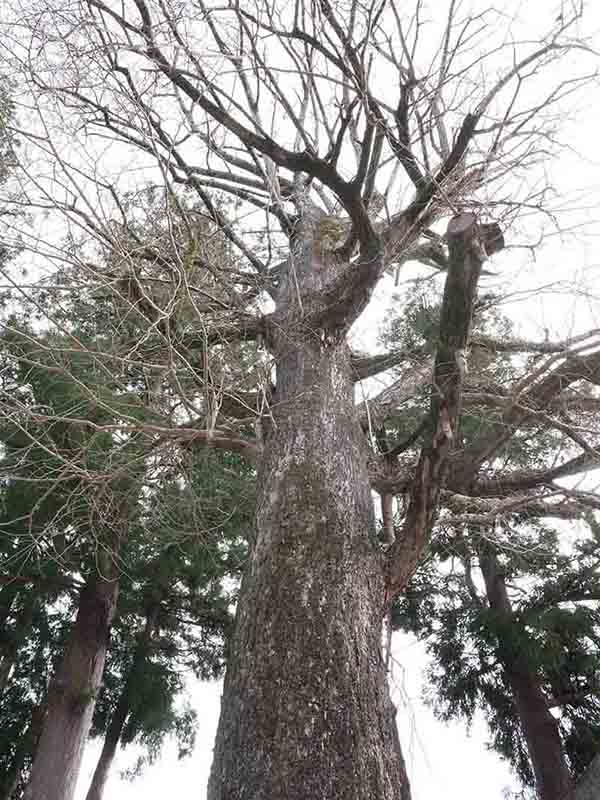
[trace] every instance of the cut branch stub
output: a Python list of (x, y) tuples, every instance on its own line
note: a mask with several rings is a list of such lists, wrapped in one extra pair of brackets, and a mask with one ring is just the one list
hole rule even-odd
[(410, 498), (403, 528), (389, 553), (387, 586), (385, 602), (386, 607), (404, 590), (415, 570), (428, 541), (438, 508), (440, 493), (444, 484), (449, 453), (456, 438), (456, 430), (460, 414), (461, 398), (466, 372), (467, 347), (470, 333), (473, 308), (482, 264), (491, 252), (498, 252), (504, 245), (503, 235), (496, 224), (479, 225), (474, 214), (464, 213), (452, 218), (447, 229), (449, 260), (440, 318), (439, 340), (435, 361), (429, 418), (429, 435), (422, 450), (410, 492)]
[(502, 231), (497, 223), (485, 223), (480, 226), (480, 234), (483, 245), (488, 256), (492, 255), (504, 249), (505, 243)]

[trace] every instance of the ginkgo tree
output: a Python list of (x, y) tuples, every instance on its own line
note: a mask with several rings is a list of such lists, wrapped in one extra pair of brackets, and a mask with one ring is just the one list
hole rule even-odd
[[(151, 420), (120, 408), (120, 435), (143, 436), (155, 448), (208, 446), (243, 454), (256, 466), (257, 510), (228, 659), (208, 800), (315, 796), (406, 800), (410, 796), (381, 649), (381, 620), (403, 592), (424, 553), (440, 505), (453, 501), (492, 515), (497, 507), (517, 501), (540, 510), (573, 500), (549, 483), (595, 464), (596, 453), (559, 414), (566, 393), (600, 378), (600, 353), (591, 334), (555, 341), (498, 340), (494, 348), (540, 355), (522, 361), (519, 378), (489, 395), (489, 421), (464, 447), (457, 428), (470, 359), (471, 321), (483, 264), (506, 248), (522, 209), (553, 212), (544, 179), (560, 111), (576, 90), (592, 85), (595, 68), (581, 3), (567, 4), (519, 40), (511, 19), (484, 4), (371, 2), (316, 0), (211, 3), (204, 0), (44, 0), (15, 6), (5, 56), (21, 80), (24, 115), (18, 131), (32, 155), (21, 171), (29, 208), (50, 214), (57, 228), (19, 231), (36, 265), (60, 285), (60, 267), (76, 268), (82, 291), (93, 289), (113, 298), (119, 329), (134, 317), (146, 330), (119, 355), (120, 363), (169, 384), (172, 403)], [(348, 333), (386, 276), (412, 260), (445, 273), (436, 346), (416, 367), (413, 353), (361, 354), (348, 347)], [(536, 414), (577, 445), (549, 469), (515, 471), (504, 467), (498, 454)], [(428, 387), (428, 410), (415, 427), (372, 447), (388, 411), (414, 382)], [(403, 377), (373, 402), (373, 415), (355, 408), (355, 383), (403, 364)], [(140, 207), (128, 200), (149, 185), (165, 213), (158, 238), (140, 234)], [(401, 523), (381, 544), (375, 524), (371, 490), (380, 493), (387, 518), (395, 496), (406, 498)], [(563, 772), (551, 797), (564, 798), (571, 790), (571, 775)], [(46, 322), (56, 324), (60, 300)], [(404, 444), (418, 441), (417, 457)], [(34, 785), (46, 787), (43, 769)], [(90, 348), (99, 366), (105, 356)]]

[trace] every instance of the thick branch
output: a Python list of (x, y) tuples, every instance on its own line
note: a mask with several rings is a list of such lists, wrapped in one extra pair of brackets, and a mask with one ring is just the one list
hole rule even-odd
[[(321, 327), (336, 331), (348, 329), (368, 304), (371, 294), (384, 270), (384, 251), (380, 240), (369, 223), (370, 233), (358, 237), (363, 243), (359, 257), (348, 266), (344, 271), (323, 293), (324, 309), (310, 319), (310, 324), (317, 328)], [(353, 233), (357, 232), (353, 218)], [(359, 198), (358, 205), (364, 208)]]
[(449, 492), (443, 492), (444, 506), (453, 512), (452, 516), (444, 517), (444, 524), (457, 525), (471, 524), (488, 529), (497, 519), (517, 515), (524, 517), (540, 518), (579, 519), (585, 509), (585, 505), (579, 502), (569, 502), (564, 500), (554, 503), (539, 497), (524, 495), (514, 495), (495, 502), (488, 499), (476, 498)]
[[(470, 340), (470, 348), (480, 348), (499, 353), (536, 353), (549, 355), (563, 353), (567, 354), (572, 347), (600, 335), (600, 329), (593, 329), (579, 336), (557, 341), (540, 341), (518, 338), (510, 338), (506, 337), (501, 339), (481, 334), (473, 334)], [(419, 351), (408, 351), (404, 349), (396, 349), (372, 355), (355, 353), (352, 358), (352, 362), (357, 380), (375, 376), (408, 360), (420, 356)], [(414, 259), (425, 263), (424, 259), (434, 245), (426, 243), (423, 250), (415, 251)], [(438, 268), (446, 270), (448, 261), (444, 255), (445, 262), (437, 264)], [(507, 397), (504, 390), (502, 396)]]
[(398, 349), (384, 353), (372, 355), (357, 353), (353, 353), (351, 360), (352, 367), (355, 378), (358, 381), (375, 376), (398, 365), (411, 360), (420, 355), (418, 352), (402, 349)]
[(445, 477), (448, 456), (457, 431), (465, 369), (465, 361), (478, 280), (486, 253), (486, 246), (491, 240), (497, 246), (501, 238), (496, 226), (479, 226), (472, 214), (461, 214), (452, 219), (448, 227), (449, 263), (441, 311), (439, 340), (435, 363), (430, 413), (430, 439), (421, 454), (412, 486), (404, 526), (389, 554), (386, 603), (390, 603), (404, 589), (414, 572), (429, 538)]
[(118, 433), (130, 436), (137, 434), (145, 434), (153, 440), (152, 445), (160, 444), (167, 441), (173, 441), (184, 447), (199, 445), (239, 453), (254, 461), (258, 451), (258, 446), (255, 441), (236, 436), (230, 431), (215, 429), (203, 429), (195, 427), (191, 424), (186, 424), (176, 427), (142, 422), (137, 424), (125, 423), (115, 423), (99, 424), (88, 419), (35, 413), (31, 415), (31, 419), (45, 424), (58, 422), (70, 425), (76, 428), (88, 428), (96, 432), (111, 433)]
[(583, 356), (569, 356), (554, 370), (544, 378), (533, 384), (531, 388), (516, 395), (509, 401), (505, 410), (498, 421), (492, 423), (482, 436), (471, 445), (453, 466), (453, 486), (464, 490), (472, 482), (480, 467), (485, 461), (491, 459), (512, 436), (517, 428), (538, 411), (545, 409), (561, 392), (574, 382), (581, 380), (590, 380), (595, 383), (600, 380), (600, 351)]
[(204, 332), (192, 333), (182, 336), (179, 343), (189, 349), (203, 348), (221, 344), (248, 341), (267, 340), (269, 331), (270, 319), (269, 315), (261, 317), (248, 314), (235, 315), (234, 322), (212, 325)]
[(600, 329), (595, 329), (578, 336), (559, 341), (537, 341), (517, 338), (513, 339), (507, 338), (499, 339), (479, 334), (473, 336), (471, 341), (472, 347), (479, 347), (497, 352), (529, 353), (551, 354), (568, 352), (572, 347), (600, 334)]
[[(549, 484), (559, 479), (587, 472), (592, 469), (600, 467), (600, 454), (596, 455), (587, 452), (556, 466), (535, 470), (518, 470), (500, 473), (497, 477), (483, 478), (471, 482), (468, 488), (468, 496), (487, 497), (506, 496), (517, 492), (524, 491)], [(449, 486), (455, 491), (465, 490), (459, 476), (455, 477), (454, 468), (449, 481)]]

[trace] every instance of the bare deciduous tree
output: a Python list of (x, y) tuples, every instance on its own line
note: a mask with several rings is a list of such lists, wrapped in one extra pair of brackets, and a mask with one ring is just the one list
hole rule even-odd
[[(57, 263), (72, 285), (113, 298), (115, 337), (132, 324), (144, 332), (119, 358), (142, 369), (150, 387), (168, 385), (173, 402), (151, 421), (124, 409), (112, 430), (146, 433), (150, 452), (171, 445), (229, 448), (255, 460), (259, 487), (258, 511), (229, 656), (209, 799), (341, 797), (407, 800), (410, 796), (381, 649), (381, 621), (416, 569), (439, 509), (489, 520), (516, 507), (540, 514), (577, 510), (598, 500), (558, 488), (554, 481), (597, 465), (597, 452), (561, 413), (572, 403), (597, 403), (594, 391), (569, 391), (600, 380), (600, 354), (595, 333), (562, 343), (471, 339), (470, 330), (483, 263), (503, 249), (521, 210), (547, 211), (545, 190), (535, 183), (554, 144), (554, 127), (568, 96), (590, 80), (583, 70), (548, 83), (544, 75), (567, 54), (591, 51), (579, 30), (582, 8), (572, 3), (538, 36), (515, 40), (510, 21), (490, 8), (468, 11), (455, 0), (428, 8), (418, 0), (409, 12), (401, 3), (313, 0), (211, 3), (204, 0), (49, 0), (18, 9), (11, 59), (25, 81), (19, 135), (31, 153), (23, 178), (27, 207), (62, 214), (61, 242), (20, 234), (38, 263)], [(423, 354), (398, 351), (370, 356), (351, 351), (347, 335), (380, 283), (411, 261), (445, 273), (438, 347), (432, 364)], [(514, 473), (497, 459), (505, 443), (535, 418), (560, 426), (571, 445), (551, 469)], [(520, 381), (503, 387), (484, 387), (467, 374), (471, 346), (528, 354)], [(430, 388), (430, 408), (420, 425), (395, 439), (386, 433), (386, 420), (414, 383)], [(393, 367), (405, 369), (400, 380), (357, 410), (354, 385)], [(481, 405), (487, 417), (476, 440), (463, 448), (457, 424), (463, 402)], [(543, 800), (559, 800), (571, 787), (561, 764), (550, 778), (537, 776)], [(380, 492), (388, 525), (385, 545), (378, 541), (371, 490)], [(389, 525), (392, 496), (404, 497), (401, 525)], [(141, 222), (157, 206), (154, 236)], [(47, 322), (63, 325), (59, 302)]]

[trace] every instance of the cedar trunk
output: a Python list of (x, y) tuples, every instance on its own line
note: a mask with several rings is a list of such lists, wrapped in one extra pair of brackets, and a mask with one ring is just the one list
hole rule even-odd
[[(559, 732), (557, 721), (550, 711), (537, 674), (520, 652), (500, 641), (500, 656), (508, 682), (511, 688), (518, 717), (534, 772), (537, 792), (539, 800), (570, 800), (573, 796), (573, 784)], [(496, 556), (491, 548), (487, 548), (480, 561), (490, 607), (507, 621), (512, 615), (512, 609), (504, 578)]]
[(25, 800), (72, 800), (75, 790), (82, 757), (90, 726), (103, 671), (112, 619), (115, 611), (118, 591), (118, 581), (95, 576), (89, 578), (81, 593), (77, 617), (68, 641), (62, 661), (48, 688), (47, 714), (32, 767), (30, 780), (25, 793)]
[(101, 753), (85, 800), (102, 800), (106, 784), (123, 730), (126, 721), (130, 711), (132, 694), (137, 679), (144, 667), (151, 639), (156, 627), (159, 608), (155, 606), (148, 612), (144, 629), (139, 637), (130, 669), (107, 729)]
[(102, 751), (95, 769), (90, 787), (86, 796), (86, 800), (101, 800), (104, 794), (105, 788), (116, 752), (122, 731), (129, 709), (128, 707), (122, 707), (119, 705), (115, 711), (112, 718), (104, 740)]
[(105, 737), (101, 753), (93, 775), (91, 784), (85, 800), (102, 800), (107, 781), (130, 707), (130, 687), (129, 680), (123, 690), (109, 724)]
[(278, 310), (284, 309), (271, 347), (277, 362), (277, 382), (271, 422), (259, 468), (256, 528), (239, 600), (235, 632), (231, 645), (207, 800), (408, 800), (410, 795), (381, 653), (382, 614), (385, 594), (381, 551), (378, 543), (362, 433), (355, 414), (353, 383), (346, 339), (302, 324), (326, 264), (315, 258), (311, 240), (305, 241), (293, 260), (293, 276), (282, 276)]

